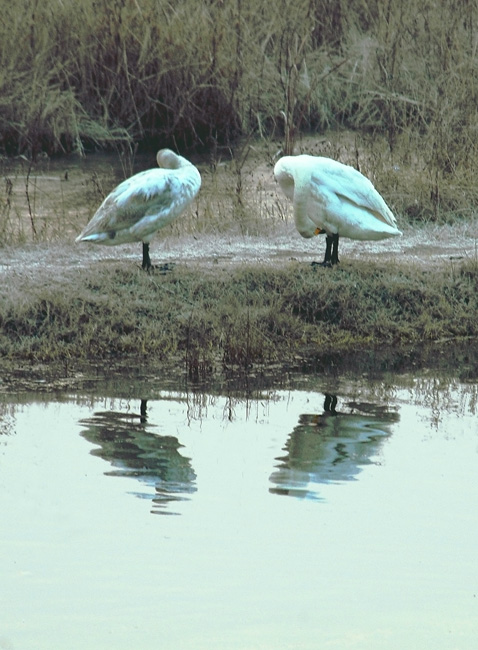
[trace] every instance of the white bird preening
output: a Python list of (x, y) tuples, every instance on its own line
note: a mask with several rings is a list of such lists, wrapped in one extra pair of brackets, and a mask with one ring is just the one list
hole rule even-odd
[(284, 193), (293, 203), (294, 218), (297, 229), (303, 237), (309, 238), (322, 233), (326, 233), (326, 251), (322, 266), (331, 266), (338, 263), (338, 247), (339, 237), (361, 240), (377, 240), (400, 235), (395, 217), (370, 180), (352, 167), (328, 158), (305, 155), (285, 156), (278, 160), (274, 168), (274, 175)]
[(183, 213), (196, 196), (201, 186), (201, 176), (196, 167), (185, 158), (168, 149), (162, 149), (157, 154), (158, 168), (143, 171), (125, 180), (108, 195), (80, 235), (76, 238), (76, 242), (90, 242), (106, 245), (117, 245), (132, 242), (143, 242), (143, 255), (142, 266), (146, 271), (152, 267), (149, 252), (149, 244), (156, 231), (166, 226)]

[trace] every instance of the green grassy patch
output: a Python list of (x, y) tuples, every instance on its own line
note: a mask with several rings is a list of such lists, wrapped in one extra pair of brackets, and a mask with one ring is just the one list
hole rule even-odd
[(413, 267), (383, 266), (368, 262), (345, 264), (333, 269), (315, 269), (306, 264), (290, 263), (279, 269), (252, 265), (232, 270), (218, 267), (215, 273), (206, 270), (177, 267), (166, 275), (148, 274), (124, 264), (113, 268), (95, 267), (69, 273), (46, 284), (41, 274), (21, 279), (21, 287), (12, 282), (0, 293), (0, 353), (4, 358), (47, 362), (75, 360), (99, 361), (110, 360), (127, 362), (128, 358), (141, 358), (150, 362), (181, 359), (191, 374), (206, 373), (218, 367), (263, 365), (288, 362), (298, 358), (318, 358), (337, 352), (346, 354), (361, 349), (384, 346), (402, 346), (453, 338), (478, 336), (478, 265), (468, 261), (449, 269), (424, 271)]

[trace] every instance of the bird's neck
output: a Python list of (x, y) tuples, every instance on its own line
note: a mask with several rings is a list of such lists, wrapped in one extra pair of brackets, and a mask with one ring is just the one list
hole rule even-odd
[(293, 206), (294, 212), (294, 218), (297, 229), (302, 236), (308, 238), (313, 237), (316, 227), (316, 226), (309, 216), (308, 211), (309, 207), (308, 194), (305, 185), (300, 183), (295, 185)]
[(184, 168), (184, 176), (183, 178), (185, 185), (188, 189), (189, 195), (190, 193), (193, 197), (197, 192), (201, 184), (201, 177), (198, 170), (192, 165), (188, 165), (190, 166)]

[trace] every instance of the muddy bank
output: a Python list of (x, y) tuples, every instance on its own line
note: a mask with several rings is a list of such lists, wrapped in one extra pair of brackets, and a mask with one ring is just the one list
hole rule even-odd
[[(247, 260), (237, 250), (228, 257), (208, 256), (206, 247), (197, 246), (204, 258), (195, 260), (174, 256), (169, 248), (172, 271), (145, 273), (139, 268), (138, 247), (132, 247), (123, 260), (111, 259), (99, 248), (84, 249), (71, 247), (56, 250), (51, 246), (11, 251), (2, 271), (0, 326), (0, 354), (13, 367), (20, 365), (56, 364), (66, 377), (77, 364), (117, 365), (122, 368), (130, 363), (179, 368), (191, 377), (202, 377), (235, 368), (243, 370), (282, 366), (306, 361), (326, 365), (329, 358), (344, 359), (359, 351), (392, 348), (397, 356), (402, 350), (427, 344), (448, 345), (450, 341), (473, 341), (478, 335), (478, 296), (476, 289), (478, 262), (470, 257), (452, 254), (440, 264), (418, 265), (405, 260), (398, 250), (393, 260), (371, 253), (359, 259), (344, 245), (343, 262), (333, 269), (313, 268), (304, 257), (298, 261), (289, 249), (281, 256), (267, 256), (264, 249), (272, 244), (266, 241), (255, 253), (259, 259)], [(122, 254), (127, 246), (113, 250)]]

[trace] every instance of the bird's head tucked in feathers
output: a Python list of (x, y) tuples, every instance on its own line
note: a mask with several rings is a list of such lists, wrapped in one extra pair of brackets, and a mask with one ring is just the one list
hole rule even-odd
[(274, 169), (274, 175), (275, 179), (279, 184), (283, 192), (289, 200), (293, 200), (295, 183), (294, 177), (292, 169), (289, 168), (288, 161), (291, 157), (285, 156), (276, 163)]
[(156, 158), (158, 166), (165, 169), (178, 169), (186, 165), (190, 165), (189, 161), (182, 157), (176, 154), (170, 149), (162, 149), (158, 151)]

